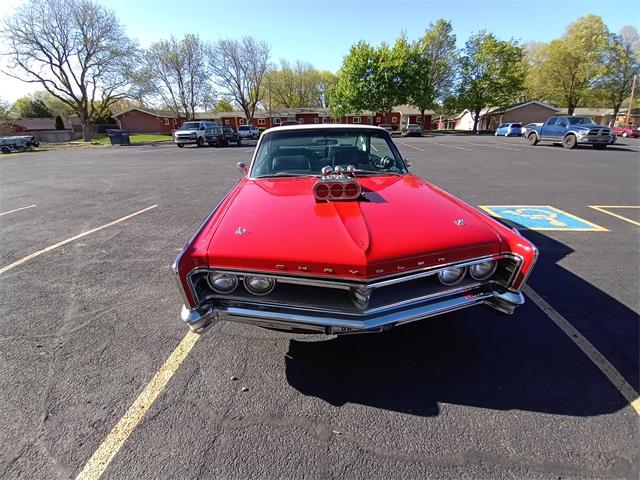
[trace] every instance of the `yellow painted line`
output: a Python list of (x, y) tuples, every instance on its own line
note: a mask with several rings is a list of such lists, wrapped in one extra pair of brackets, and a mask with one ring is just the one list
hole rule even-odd
[(616, 208), (631, 209), (636, 208), (640, 208), (640, 206), (599, 206), (589, 205), (589, 207), (606, 214), (610, 215), (619, 219), (640, 227), (640, 222), (638, 222), (622, 215), (612, 212), (608, 211), (608, 209)]
[(402, 142), (398, 141), (397, 143), (400, 143), (402, 145), (418, 150), (422, 152), (424, 152), (426, 151), (418, 147)]
[(104, 229), (129, 219), (157, 207), (157, 205), (153, 205), (106, 224), (84, 232), (33, 253), (14, 262), (4, 267), (0, 268), (0, 274), (4, 273), (33, 259), (43, 254), (51, 251), (83, 237)]
[(189, 331), (181, 341), (162, 366), (141, 392), (123, 416), (113, 428), (85, 465), (81, 472), (77, 475), (76, 480), (97, 480), (102, 476), (105, 470), (154, 402), (191, 351), (201, 335)]
[(431, 141), (430, 141), (426, 143), (432, 143), (432, 144), (444, 147), (456, 149), (470, 152), (473, 150), (467, 148), (455, 146)]
[(2, 216), (19, 211), (26, 209), (32, 208), (38, 206), (35, 204), (33, 205), (22, 207), (5, 212), (1, 213), (0, 212), (0, 216)]
[(579, 348), (600, 370), (627, 401), (639, 416), (640, 414), (640, 396), (611, 363), (598, 351), (594, 345), (590, 342), (558, 312), (537, 293), (530, 286), (524, 285), (523, 291)]
[(575, 215), (550, 205), (493, 205), (489, 206), (485, 205), (479, 205), (478, 207), (495, 217), (503, 219), (512, 224), (514, 223), (508, 220), (510, 219), (504, 217), (493, 211), (491, 207), (527, 208), (535, 209), (542, 208), (540, 209), (548, 208), (564, 214), (576, 220), (591, 226), (587, 228), (564, 228), (542, 227), (521, 227), (525, 229), (536, 231), (563, 231), (586, 232), (609, 232), (609, 230)]

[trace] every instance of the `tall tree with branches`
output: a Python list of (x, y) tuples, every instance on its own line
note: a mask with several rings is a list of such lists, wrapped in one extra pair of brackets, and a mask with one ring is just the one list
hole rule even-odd
[(477, 34), (471, 36), (466, 43), (460, 57), (460, 82), (458, 88), (458, 99), (460, 106), (467, 108), (471, 112), (474, 123), (473, 130), (477, 131), (481, 110), (485, 108), (506, 106), (516, 99), (523, 88), (526, 70), (526, 66), (523, 60), (523, 48), (514, 41), (503, 41), (498, 39), (492, 34), (482, 30)]
[(31, 0), (18, 9), (15, 14), (5, 19), (0, 34), (3, 40), (3, 55), (8, 61), (3, 73), (26, 82), (41, 84), (46, 91), (66, 104), (77, 114), (83, 127), (83, 137), (86, 142), (91, 140), (91, 119), (103, 116), (114, 102), (127, 96), (135, 48), (113, 12), (90, 0)]
[(604, 99), (609, 107), (613, 107), (612, 126), (617, 119), (618, 114), (623, 102), (630, 96), (634, 76), (640, 74), (640, 58), (638, 58), (638, 50), (640, 46), (640, 41), (637, 30), (632, 26), (624, 26), (618, 35), (612, 34), (604, 54), (605, 72), (596, 87), (596, 95)]
[(222, 93), (232, 98), (243, 110), (247, 119), (247, 123), (251, 123), (257, 106), (264, 98), (266, 91), (265, 78), (268, 70), (270, 54), (270, 46), (265, 42), (259, 41), (250, 36), (245, 36), (241, 40), (225, 39), (220, 40), (210, 47), (208, 53), (208, 64), (214, 77), (214, 82), (222, 89)]
[(172, 37), (167, 40), (161, 40), (152, 44), (149, 48), (140, 54), (140, 62), (142, 67), (137, 76), (137, 83), (145, 94), (153, 100), (158, 101), (172, 111), (176, 116), (194, 119), (196, 108), (210, 104), (211, 86), (209, 75), (206, 65), (206, 47), (197, 35), (189, 34), (179, 40)]
[(437, 103), (447, 97), (452, 91), (455, 77), (454, 73), (456, 65), (456, 38), (451, 23), (440, 18), (435, 24), (431, 24), (423, 37), (412, 45), (412, 55), (413, 59), (411, 77), (410, 102), (421, 111), (421, 125), (425, 125), (425, 111), (436, 107)]

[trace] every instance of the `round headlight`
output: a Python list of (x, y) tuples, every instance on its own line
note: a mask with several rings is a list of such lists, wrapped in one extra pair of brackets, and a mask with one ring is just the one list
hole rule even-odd
[(445, 285), (455, 285), (463, 279), (466, 269), (465, 267), (453, 267), (442, 270), (438, 274), (438, 278), (441, 283)]
[(260, 276), (248, 276), (244, 278), (244, 284), (246, 289), (251, 293), (255, 295), (265, 295), (269, 293), (274, 289), (275, 285), (275, 281), (273, 278)]
[(496, 270), (497, 264), (494, 260), (490, 260), (485, 262), (475, 264), (470, 267), (470, 275), (473, 279), (478, 280), (484, 280), (490, 277)]
[(236, 288), (238, 284), (238, 280), (236, 276), (232, 274), (223, 273), (219, 272), (210, 273), (207, 279), (209, 286), (216, 292), (225, 294), (232, 292)]

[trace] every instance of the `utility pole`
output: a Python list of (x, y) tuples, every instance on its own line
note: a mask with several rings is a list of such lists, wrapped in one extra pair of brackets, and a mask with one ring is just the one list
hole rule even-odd
[(637, 75), (634, 75), (633, 79), (632, 86), (630, 101), (629, 106), (627, 112), (625, 126), (629, 124), (629, 123), (633, 124), (633, 123), (631, 119), (631, 113), (633, 105), (634, 98), (636, 85), (636, 79)]

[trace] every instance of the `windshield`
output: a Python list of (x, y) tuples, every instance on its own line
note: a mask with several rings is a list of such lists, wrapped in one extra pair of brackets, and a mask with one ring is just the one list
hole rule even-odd
[(371, 131), (349, 131), (331, 130), (319, 132), (320, 131), (286, 131), (269, 134), (261, 143), (255, 157), (250, 176), (255, 177), (320, 175), (322, 167), (329, 166), (333, 168), (340, 166), (345, 169), (351, 164), (361, 176), (382, 173), (392, 173), (399, 174), (406, 173), (406, 167), (397, 149), (385, 132)]
[(183, 123), (179, 128), (179, 130), (198, 130), (199, 128), (199, 123), (197, 122), (185, 122), (187, 123)]
[(568, 117), (568, 123), (571, 125), (591, 125), (596, 123), (590, 118), (588, 117)]
[(511, 128), (522, 128), (522, 125), (518, 123), (513, 123), (515, 124), (511, 124)]

